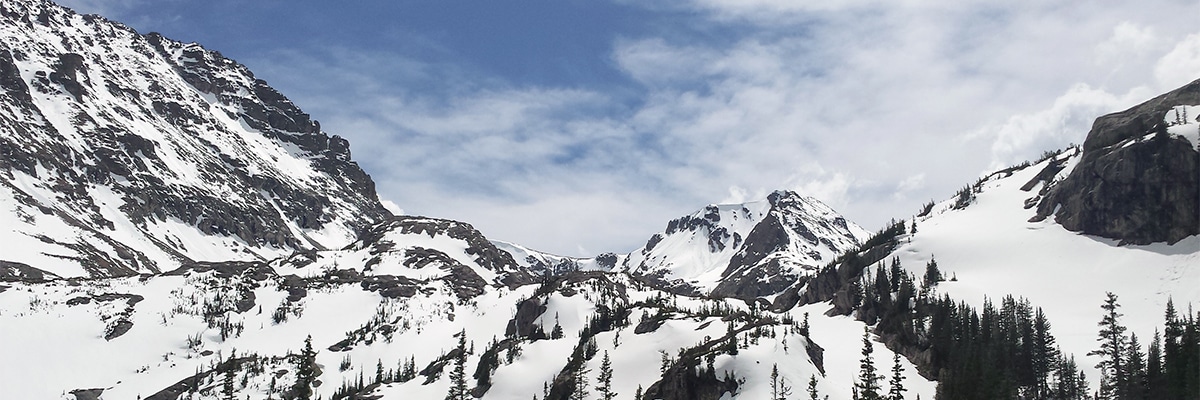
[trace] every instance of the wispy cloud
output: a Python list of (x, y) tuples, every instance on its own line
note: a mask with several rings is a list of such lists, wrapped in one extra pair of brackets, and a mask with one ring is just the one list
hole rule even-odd
[(614, 41), (609, 57), (629, 83), (615, 89), (540, 86), (504, 80), (459, 65), (438, 64), (391, 53), (331, 48), (277, 51), (246, 62), (322, 121), (325, 130), (351, 138), (356, 157), (377, 180), (382, 194), (408, 212), (468, 220), (491, 236), (567, 254), (583, 251), (629, 251), (670, 219), (713, 201), (743, 201), (780, 188), (796, 189), (824, 200), (871, 229), (892, 217), (906, 217), (927, 199), (943, 198), (988, 169), (1039, 156), (1040, 152), (1082, 141), (1094, 116), (1123, 108), (1196, 78), (1200, 71), (1200, 35), (1189, 32), (1190, 16), (1200, 14), (1200, 5), (1187, 2), (1123, 4), (936, 2), (823, 2), (702, 0), (669, 4), (699, 15), (693, 23), (724, 27), (735, 36), (709, 42), (686, 35), (630, 35)]

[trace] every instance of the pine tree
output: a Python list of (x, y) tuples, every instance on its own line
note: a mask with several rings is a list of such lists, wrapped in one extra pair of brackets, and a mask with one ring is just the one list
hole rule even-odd
[(551, 339), (560, 339), (564, 337), (563, 330), (559, 322), (559, 318), (557, 312), (555, 315), (555, 324), (552, 329), (550, 336)]
[(613, 372), (610, 358), (607, 350), (604, 352), (600, 369), (600, 374), (598, 378), (598, 384), (597, 391), (603, 400), (612, 400), (618, 395), (612, 388), (612, 376)]
[(585, 400), (590, 393), (589, 390), (589, 384), (587, 376), (590, 370), (586, 368), (586, 362), (582, 360), (580, 361), (572, 373), (574, 382), (574, 387), (569, 397), (570, 400)]
[(808, 384), (807, 391), (809, 395), (809, 400), (819, 400), (819, 393), (817, 389), (817, 381), (814, 375), (810, 375), (810, 379)]
[(770, 377), (771, 400), (776, 400), (780, 399), (779, 388), (779, 382), (780, 378), (778, 370), (777, 364), (773, 364), (771, 373), (769, 379)]
[(737, 355), (739, 350), (738, 348), (737, 339), (732, 320), (727, 325), (727, 331), (728, 341), (725, 346), (725, 349), (728, 354), (735, 356)]
[(890, 292), (896, 292), (900, 290), (900, 287), (905, 275), (900, 261), (898, 257), (894, 257), (890, 265), (890, 270), (889, 274), (891, 287), (890, 288)]
[(1167, 385), (1164, 374), (1163, 365), (1161, 337), (1157, 327), (1147, 353), (1146, 387), (1148, 389), (1146, 397), (1150, 399), (1163, 399), (1167, 398)]
[(882, 379), (878, 374), (873, 362), (871, 355), (873, 352), (873, 346), (870, 340), (870, 334), (868, 329), (864, 327), (862, 358), (860, 362), (860, 373), (857, 381), (854, 386), (854, 400), (882, 400), (881, 390), (879, 381)]
[(1082, 385), (1086, 385), (1086, 381), (1080, 382), (1082, 378), (1079, 374), (1078, 368), (1073, 355), (1068, 358), (1060, 356), (1058, 362), (1058, 366), (1055, 370), (1055, 378), (1054, 383), (1051, 388), (1053, 394), (1050, 398), (1066, 400), (1079, 400), (1086, 396), (1088, 392), (1086, 386), (1083, 386), (1083, 390), (1079, 390)]
[(1183, 323), (1174, 306), (1173, 299), (1168, 298), (1165, 314), (1165, 325), (1163, 345), (1163, 366), (1167, 398), (1172, 400), (1185, 398), (1187, 377), (1186, 364), (1188, 356), (1183, 338), (1185, 331)]
[(1051, 325), (1040, 306), (1034, 314), (1032, 334), (1032, 349), (1031, 353), (1032, 365), (1035, 383), (1035, 398), (1041, 398), (1047, 396), (1050, 392), (1050, 377), (1058, 364), (1059, 354), (1055, 338), (1049, 333)]
[(1118, 296), (1108, 291), (1105, 303), (1100, 307), (1106, 312), (1099, 324), (1100, 328), (1098, 341), (1101, 342), (1100, 349), (1090, 351), (1088, 355), (1098, 355), (1103, 358), (1095, 367), (1101, 371), (1100, 399), (1120, 399), (1125, 397), (1126, 379), (1124, 366), (1125, 352), (1125, 327), (1121, 325), (1119, 319), (1123, 315), (1116, 311), (1121, 306), (1117, 302)]
[(904, 392), (908, 390), (903, 385), (904, 376), (902, 375), (903, 371), (903, 366), (900, 360), (899, 353), (893, 353), (893, 361), (892, 376), (889, 382), (890, 387), (887, 397), (888, 400), (904, 400)]
[(234, 400), (234, 378), (236, 370), (235, 368), (236, 364), (234, 360), (235, 356), (233, 351), (231, 351), (230, 355), (224, 366), (225, 370), (223, 378), (222, 389), (222, 400)]
[(643, 389), (641, 385), (639, 385), (636, 390), (635, 393), (634, 400), (643, 400)]
[(401, 382), (406, 382), (416, 378), (415, 356), (411, 356), (405, 363), (399, 378), (398, 380)]
[(465, 365), (467, 357), (467, 350), (465, 328), (456, 335), (459, 339), (458, 345), (455, 351), (454, 363), (454, 367), (449, 376), (451, 384), (445, 400), (466, 400), (470, 397), (467, 388), (465, 369)]
[(305, 346), (301, 353), (298, 361), (295, 386), (294, 385), (293, 390), (298, 400), (309, 400), (312, 395), (312, 384), (315, 380), (316, 375), (315, 364), (316, 353), (312, 347), (312, 336), (308, 335), (305, 341)]
[(1146, 375), (1145, 356), (1142, 352), (1136, 334), (1131, 334), (1127, 348), (1125, 369), (1122, 373), (1126, 376), (1125, 387), (1121, 392), (1124, 394), (1123, 400), (1143, 400), (1147, 398)]
[(935, 259), (932, 256), (930, 260), (927, 264), (925, 273), (922, 282), (922, 288), (928, 289), (938, 284), (943, 278)]
[(1179, 385), (1189, 400), (1200, 398), (1200, 323), (1199, 313), (1193, 312), (1190, 304), (1186, 319), (1180, 319), (1184, 329), (1181, 338), (1182, 353), (1185, 355), (1182, 361), (1183, 378)]

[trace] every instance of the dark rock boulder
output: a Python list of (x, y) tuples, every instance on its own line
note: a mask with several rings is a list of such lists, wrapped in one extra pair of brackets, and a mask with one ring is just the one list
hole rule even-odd
[(226, 262), (196, 262), (188, 263), (174, 270), (166, 272), (162, 275), (171, 276), (185, 276), (194, 273), (200, 273), (213, 272), (215, 276), (228, 279), (235, 278), (242, 278), (257, 281), (262, 281), (273, 278), (278, 276), (275, 270), (265, 262), (253, 262), (230, 261)]
[(79, 389), (73, 390), (68, 393), (74, 395), (76, 400), (100, 400), (104, 389), (100, 388), (94, 388), (90, 389)]
[(58, 278), (58, 276), (23, 263), (12, 262), (0, 260), (0, 282), (5, 281), (36, 282), (41, 282)]
[(106, 341), (110, 341), (127, 333), (134, 325), (132, 322), (125, 319), (121, 319), (114, 322), (107, 327), (104, 337)]
[(1068, 230), (1119, 240), (1121, 244), (1174, 243), (1186, 237), (1200, 233), (1200, 157), (1195, 146), (1184, 139), (1167, 135), (1164, 117), (1175, 105), (1200, 105), (1200, 79), (1185, 86), (1124, 111), (1103, 116), (1096, 120), (1083, 145), (1081, 159), (1067, 178), (1051, 188), (1039, 205), (1034, 222), (1053, 215), (1058, 223)]
[(516, 312), (513, 317), (509, 322), (506, 329), (506, 336), (519, 337), (528, 337), (533, 340), (542, 339), (546, 337), (533, 337), (537, 320), (547, 309), (539, 298), (529, 298), (518, 303)]
[(449, 273), (441, 279), (452, 289), (459, 298), (464, 299), (472, 298), (483, 294), (488, 285), (486, 281), (476, 273), (469, 267), (460, 264), (443, 267)]
[(365, 276), (361, 283), (363, 290), (379, 292), (381, 296), (389, 298), (407, 298), (416, 295), (423, 282), (414, 280), (403, 276), (385, 275)]
[(58, 62), (54, 66), (54, 71), (49, 74), (50, 81), (59, 84), (79, 102), (86, 93), (86, 90), (80, 80), (80, 75), (86, 76), (86, 67), (84, 63), (84, 59), (81, 55), (73, 53), (60, 54)]

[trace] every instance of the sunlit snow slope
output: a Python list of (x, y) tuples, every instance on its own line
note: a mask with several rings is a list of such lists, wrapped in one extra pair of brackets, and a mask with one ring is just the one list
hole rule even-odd
[(943, 275), (957, 280), (941, 282), (938, 291), (981, 308), (986, 297), (997, 303), (1005, 295), (1024, 296), (1035, 306), (1043, 308), (1053, 325), (1052, 330), (1064, 352), (1074, 354), (1096, 388), (1099, 374), (1093, 367), (1100, 358), (1084, 356), (1097, 347), (1098, 324), (1104, 311), (1099, 308), (1109, 291), (1120, 296), (1122, 322), (1141, 338), (1151, 338), (1156, 327), (1161, 330), (1167, 299), (1172, 297), (1176, 306), (1186, 310), (1189, 304), (1200, 306), (1200, 236), (1192, 236), (1170, 245), (1164, 243), (1118, 246), (1118, 240), (1100, 238), (1068, 231), (1051, 219), (1035, 222), (1027, 222), (1036, 213), (1025, 204), (1043, 188), (1044, 181), (1026, 190), (1021, 190), (1050, 164), (1061, 162), (1065, 168), (1052, 178), (1059, 181), (1072, 171), (1080, 156), (1078, 149), (1071, 149), (1060, 155), (1018, 170), (992, 175), (980, 183), (972, 201), (964, 209), (955, 209), (958, 198), (935, 204), (929, 215), (917, 219), (918, 232), (892, 253), (914, 274), (921, 276), (927, 263), (935, 257)]

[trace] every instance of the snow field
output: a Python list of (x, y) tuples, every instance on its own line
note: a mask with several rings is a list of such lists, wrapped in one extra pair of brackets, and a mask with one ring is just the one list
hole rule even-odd
[[(935, 258), (943, 275), (958, 277), (956, 282), (946, 281), (938, 285), (938, 291), (981, 310), (985, 297), (998, 306), (1004, 295), (1028, 298), (1033, 307), (1042, 307), (1052, 325), (1051, 331), (1066, 354), (1073, 354), (1095, 390), (1100, 375), (1094, 367), (1099, 358), (1085, 355), (1098, 347), (1096, 339), (1106, 291), (1119, 295), (1121, 321), (1144, 345), (1150, 343), (1155, 327), (1161, 331), (1167, 300), (1172, 297), (1177, 310), (1186, 310), (1189, 304), (1200, 304), (1200, 236), (1192, 236), (1172, 245), (1159, 243), (1143, 246), (1117, 246), (1117, 241), (1084, 235), (1066, 230), (1049, 218), (1041, 222), (1026, 222), (1036, 211), (1022, 207), (1026, 199), (1035, 196), (1041, 185), (1028, 192), (1018, 189), (1043, 169), (1048, 160), (1015, 172), (1009, 177), (991, 179), (985, 182), (974, 203), (962, 210), (949, 209), (954, 200), (938, 203), (930, 216), (918, 220), (918, 232), (893, 253), (908, 271), (921, 277), (930, 258)], [(1067, 153), (1058, 158), (1071, 157), (1059, 178), (1070, 172), (1079, 155)]]

